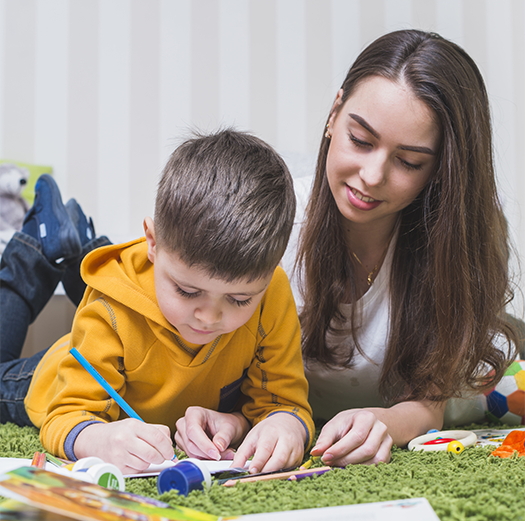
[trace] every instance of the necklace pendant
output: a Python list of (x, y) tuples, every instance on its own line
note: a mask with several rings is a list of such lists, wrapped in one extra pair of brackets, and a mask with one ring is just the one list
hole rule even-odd
[(367, 282), (369, 287), (371, 286), (373, 281), (371, 275), (373, 274), (369, 274), (367, 278)]

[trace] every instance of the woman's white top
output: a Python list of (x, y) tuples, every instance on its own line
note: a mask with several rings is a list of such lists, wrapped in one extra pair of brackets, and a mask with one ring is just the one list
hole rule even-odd
[[(310, 388), (309, 397), (315, 419), (329, 419), (341, 411), (354, 408), (373, 407), (384, 407), (385, 405), (378, 392), (381, 370), (388, 340), (390, 320), (390, 298), (389, 283), (394, 249), (396, 241), (395, 236), (389, 247), (383, 264), (370, 288), (359, 301), (361, 308), (361, 325), (357, 337), (360, 346), (366, 356), (361, 355), (356, 349), (352, 368), (327, 368), (321, 364), (309, 362), (305, 369)], [(293, 179), (297, 198), (297, 209), (294, 227), (288, 248), (283, 258), (282, 264), (290, 279), (298, 310), (303, 304), (299, 290), (297, 278), (293, 272), (298, 236), (305, 217), (304, 213), (310, 192), (312, 177)], [(483, 397), (474, 397), (470, 399), (459, 399), (449, 400), (445, 417), (445, 424), (459, 425), (484, 420)], [(353, 346), (350, 324), (351, 311), (353, 304), (342, 304), (341, 309), (345, 322), (339, 325), (340, 334), (328, 334), (327, 344), (343, 353), (348, 353)]]
[[(367, 358), (355, 351), (352, 368), (334, 369), (311, 361), (305, 368), (310, 387), (309, 398), (315, 418), (329, 419), (339, 412), (348, 409), (384, 405), (378, 392), (379, 381), (388, 334), (390, 301), (389, 288), (389, 280), (395, 241), (393, 240), (388, 250), (383, 264), (370, 288), (360, 300), (362, 323), (358, 336), (359, 343)], [(293, 265), (297, 249), (297, 239), (304, 220), (304, 211), (308, 200), (312, 177), (294, 179), (297, 201), (297, 212), (291, 239), (282, 263), (290, 278), (295, 298), (299, 309), (302, 305), (297, 278), (293, 273)], [(349, 321), (353, 304), (343, 304), (341, 308), (345, 321), (339, 328), (342, 334), (329, 334), (327, 341), (329, 346), (336, 347), (338, 351), (345, 354), (349, 352), (353, 345)]]

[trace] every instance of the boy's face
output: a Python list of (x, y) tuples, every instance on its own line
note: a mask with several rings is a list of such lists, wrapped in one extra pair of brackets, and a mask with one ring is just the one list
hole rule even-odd
[(154, 265), (155, 288), (158, 305), (164, 316), (187, 342), (195, 344), (205, 344), (211, 342), (220, 335), (234, 331), (246, 323), (254, 313), (270, 282), (272, 275), (250, 282), (242, 281), (226, 282), (220, 279), (211, 278), (203, 271), (196, 267), (190, 267), (179, 259), (176, 253), (166, 251), (156, 246), (153, 221), (147, 217), (144, 224), (148, 246), (148, 258)]

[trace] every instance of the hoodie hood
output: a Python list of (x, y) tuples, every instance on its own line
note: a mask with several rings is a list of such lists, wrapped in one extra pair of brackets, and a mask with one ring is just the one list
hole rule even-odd
[(86, 256), (81, 267), (81, 275), (88, 286), (100, 292), (128, 308), (172, 331), (176, 331), (160, 311), (155, 294), (154, 267), (147, 257), (147, 243), (144, 237), (124, 244), (111, 245), (96, 249)]

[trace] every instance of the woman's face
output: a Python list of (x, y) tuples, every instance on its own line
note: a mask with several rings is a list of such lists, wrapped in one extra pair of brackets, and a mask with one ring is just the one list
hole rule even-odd
[(351, 223), (391, 227), (400, 211), (411, 203), (425, 186), (434, 168), (440, 142), (440, 129), (432, 110), (419, 100), (403, 82), (397, 83), (378, 76), (373, 76), (362, 81), (345, 103), (341, 106), (342, 89), (338, 94), (330, 120), (331, 140), (326, 163), (327, 179), (339, 210), (344, 218)]

